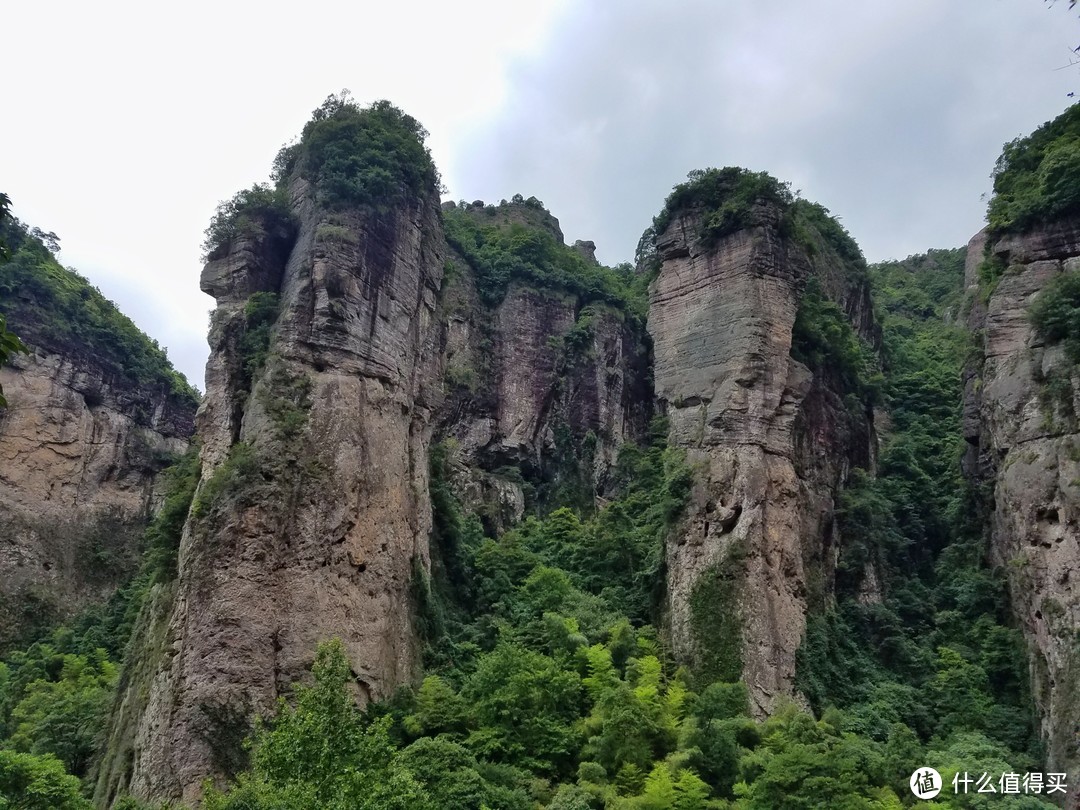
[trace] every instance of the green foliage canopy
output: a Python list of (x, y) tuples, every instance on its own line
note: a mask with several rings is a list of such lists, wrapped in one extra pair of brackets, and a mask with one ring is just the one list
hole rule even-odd
[(298, 150), (287, 151), (280, 161), (284, 170), (290, 162), (300, 166), (302, 173), (315, 182), (323, 201), (332, 206), (363, 205), (382, 211), (405, 201), (408, 197), (429, 198), (437, 194), (440, 182), (438, 173), (424, 142), (428, 133), (416, 120), (385, 100), (378, 101), (363, 109), (345, 92), (328, 97), (304, 127)]
[(16, 220), (0, 222), (0, 237), (6, 241), (12, 252), (11, 261), (0, 265), (0, 315), (6, 318), (7, 324), (33, 345), (96, 365), (105, 373), (134, 386), (142, 386), (166, 393), (177, 405), (193, 410), (198, 404), (198, 394), (172, 366), (164, 350), (140, 330), (95, 288), (74, 271), (62, 267), (42, 241)]
[(992, 233), (1018, 232), (1037, 224), (1049, 222), (1080, 210), (1080, 104), (1075, 104), (1056, 118), (1044, 124), (1028, 136), (1018, 138), (1005, 144), (993, 172), (994, 186), (987, 213), (988, 227)]
[[(600, 302), (609, 304), (628, 315), (643, 320), (647, 306), (647, 281), (635, 276), (629, 265), (611, 268), (589, 262), (577, 251), (563, 244), (546, 228), (530, 222), (515, 221), (511, 216), (515, 206), (526, 206), (525, 202), (507, 204), (478, 211), (464, 203), (443, 209), (444, 227), (448, 241), (468, 262), (474, 270), (481, 299), (488, 306), (499, 305), (512, 281), (567, 292), (578, 296), (581, 303)], [(527, 206), (546, 214), (538, 200), (535, 205)]]
[(232, 242), (241, 237), (288, 240), (296, 230), (296, 216), (292, 213), (284, 186), (272, 187), (266, 184), (255, 184), (250, 188), (239, 192), (230, 199), (219, 204), (206, 230), (202, 246), (204, 259), (219, 258)]
[(1057, 276), (1040, 291), (1029, 309), (1029, 317), (1038, 335), (1049, 343), (1063, 343), (1068, 360), (1074, 364), (1080, 363), (1080, 273), (1062, 273)]

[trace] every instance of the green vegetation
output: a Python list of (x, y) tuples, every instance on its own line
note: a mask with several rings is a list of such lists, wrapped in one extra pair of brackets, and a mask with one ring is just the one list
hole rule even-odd
[(42, 240), (16, 220), (0, 221), (0, 236), (8, 245), (13, 256), (10, 261), (0, 265), (0, 315), (25, 340), (46, 350), (55, 351), (100, 367), (105, 374), (134, 387), (156, 390), (169, 396), (176, 405), (194, 410), (198, 403), (198, 395), (168, 361), (165, 351), (143, 333), (95, 288), (75, 272), (62, 267)]
[(198, 495), (191, 504), (191, 513), (193, 517), (201, 518), (209, 515), (215, 509), (221, 506), (227, 498), (236, 496), (246, 491), (258, 472), (259, 466), (252, 446), (244, 442), (238, 442), (231, 447), (225, 460), (217, 467), (199, 490)]
[(9, 750), (0, 750), (0, 807), (15, 810), (93, 810), (93, 805), (81, 795), (79, 779), (65, 772), (63, 764), (53, 756), (37, 756)]
[(289, 461), (296, 462), (296, 442), (307, 423), (308, 413), (311, 407), (310, 395), (311, 389), (311, 380), (305, 373), (293, 374), (282, 361), (278, 360), (271, 367), (267, 380), (267, 386), (260, 391), (261, 400), (275, 428), (275, 436), (281, 444), (281, 450)]
[(352, 674), (339, 641), (321, 646), (314, 666), (315, 686), (298, 688), (295, 710), (282, 703), (272, 730), (260, 730), (254, 741), (254, 763), (252, 772), (241, 777), (236, 788), (226, 796), (209, 786), (203, 806), (209, 810), (243, 810), (266, 807), (301, 810), (316, 807), (328, 810), (409, 808), (433, 808), (416, 777), (405, 765), (389, 739), (386, 722), (376, 722), (365, 728), (347, 686)]
[[(575, 294), (581, 303), (604, 302), (633, 317), (643, 320), (647, 306), (647, 279), (636, 276), (629, 265), (610, 268), (590, 263), (577, 251), (565, 245), (542, 223), (547, 214), (540, 202), (522, 201), (483, 208), (463, 203), (444, 209), (443, 218), (448, 241), (466, 260), (473, 269), (482, 303), (496, 307), (504, 298), (511, 282)], [(524, 222), (514, 215), (516, 206), (539, 213)]]
[(436, 194), (440, 183), (438, 174), (424, 141), (428, 133), (417, 121), (387, 101), (378, 101), (365, 109), (353, 102), (347, 90), (327, 98), (304, 127), (299, 145), (284, 148), (276, 163), (275, 174), (283, 180), (296, 167), (317, 185), (321, 201), (333, 207), (366, 206), (382, 213), (411, 198), (429, 198)]
[(739, 598), (744, 568), (742, 564), (743, 550), (734, 545), (727, 550), (724, 559), (705, 570), (694, 584), (690, 599), (690, 618), (691, 634), (696, 643), (696, 675), (705, 683), (716, 681), (737, 682), (741, 676), (743, 666), (742, 647), (743, 616), (739, 608)]
[[(826, 293), (827, 276), (809, 281), (794, 326), (792, 354), (856, 398), (861, 408), (884, 403), (892, 415), (875, 476), (855, 469), (840, 500), (836, 586), (826, 599), (822, 572), (809, 584), (814, 608), (798, 658), (797, 683), (814, 712), (788, 704), (764, 722), (752, 720), (743, 671), (740, 602), (745, 549), (735, 544), (691, 588), (689, 621), (697, 646), (691, 667), (677, 667), (662, 633), (665, 542), (689, 500), (693, 476), (682, 453), (666, 445), (667, 423), (655, 419), (645, 442), (620, 448), (611, 497), (599, 503), (583, 480), (597, 437), (575, 439), (566, 425), (554, 431), (554, 471), (535, 488), (536, 514), (500, 533), (463, 508), (451, 489), (450, 443), (432, 447), (429, 478), (433, 517), (431, 573), (415, 558), (411, 594), (423, 645), (423, 680), (360, 712), (350, 662), (340, 641), (319, 645), (311, 685), (301, 685), (270, 719), (202, 705), (217, 764), (231, 777), (227, 787), (206, 786), (206, 810), (449, 808), (516, 810), (798, 810), (821, 807), (896, 808), (912, 805), (906, 782), (915, 764), (934, 763), (948, 781), (956, 771), (1036, 771), (1040, 762), (1020, 635), (1009, 625), (1002, 576), (987, 566), (982, 527), (986, 497), (960, 480), (960, 371), (970, 340), (955, 318), (961, 305), (963, 251), (941, 251), (869, 268), (848, 233), (822, 207), (799, 200), (770, 176), (736, 169), (709, 169), (676, 188), (653, 228), (660, 233), (679, 210), (696, 205), (704, 214), (701, 239), (714, 240), (756, 223), (761, 203), (779, 205), (780, 228), (826, 268), (872, 279), (884, 335), (882, 367)], [(119, 674), (116, 662), (148, 597), (175, 579), (184, 516), (202, 534), (231, 507), (256, 500), (283, 511), (299, 477), (318, 472), (300, 463), (312, 383), (268, 351), (280, 301), (271, 293), (258, 293), (246, 303), (240, 353), (270, 422), (273, 458), (239, 442), (196, 494), (200, 471), (195, 451), (172, 468), (165, 505), (147, 533), (141, 572), (106, 604), (0, 662), (0, 806), (85, 808), (78, 781), (101, 746), (99, 731)], [(474, 270), (483, 305), (498, 305), (512, 281), (575, 298), (577, 321), (552, 343), (567, 370), (589, 353), (604, 304), (640, 323), (649, 274), (595, 266), (561, 244), (539, 200), (517, 198), (501, 207), (457, 206), (443, 213), (450, 242)], [(326, 204), (370, 206), (374, 211), (431, 192), (437, 182), (418, 124), (384, 102), (362, 111), (345, 98), (331, 97), (278, 162), (277, 177), (306, 172)], [(1032, 310), (1037, 330), (1080, 353), (1080, 292), (1062, 282)], [(264, 216), (244, 202), (220, 222), (225, 242)], [(1039, 797), (1000, 800), (1002, 807), (1046, 807)], [(493, 474), (524, 483), (523, 469), (508, 466)], [(960, 798), (936, 802), (937, 808), (979, 806)], [(347, 241), (331, 222), (319, 238)], [(154, 664), (156, 651), (121, 670)]]
[[(12, 356), (17, 353), (28, 353), (28, 349), (18, 336), (7, 330), (5, 316), (0, 313), (0, 368), (10, 362)], [(11, 217), (9, 209), (10, 205), (10, 199), (6, 194), (0, 193), (0, 226), (4, 225)], [(10, 257), (10, 250), (4, 237), (0, 234), (0, 262), (6, 262)], [(6, 399), (0, 386), (0, 408), (7, 407)]]
[(866, 271), (866, 261), (859, 246), (837, 219), (824, 206), (798, 197), (792, 204), (795, 237), (813, 256), (819, 252), (818, 241), (832, 249), (842, 261), (849, 276), (862, 277)]
[[(0, 367), (9, 364), (12, 356), (17, 353), (29, 353), (28, 349), (18, 336), (7, 330), (5, 316), (0, 313)], [(0, 408), (6, 407), (7, 403), (2, 387), (0, 387)]]
[[(314, 184), (321, 202), (329, 208), (363, 207), (382, 215), (411, 198), (430, 198), (436, 195), (441, 181), (424, 141), (428, 133), (416, 120), (388, 102), (378, 101), (366, 108), (359, 107), (347, 90), (329, 97), (316, 109), (303, 129), (300, 142), (282, 147), (274, 162), (271, 184), (256, 184), (219, 204), (206, 232), (203, 246), (204, 259), (220, 258), (235, 239), (242, 237), (268, 238), (279, 246), (290, 245), (295, 235), (298, 221), (291, 207), (287, 186), (289, 178), (297, 171)], [(317, 238), (355, 245), (356, 238), (349, 229), (329, 222), (318, 227)]]
[(1065, 356), (1044, 374), (1040, 367), (1033, 370), (1033, 376), (1040, 386), (1039, 394), (1040, 406), (1048, 427), (1052, 428), (1059, 416), (1068, 424), (1075, 424), (1074, 388), (1072, 378), (1080, 359), (1080, 275), (1066, 272), (1057, 276), (1039, 292), (1028, 311), (1028, 316), (1036, 333), (1048, 345), (1062, 344)]
[(249, 297), (244, 308), (245, 322), (244, 333), (240, 339), (238, 348), (246, 377), (248, 387), (256, 374), (265, 364), (268, 356), (272, 327), (279, 315), (280, 301), (278, 294), (271, 292), (256, 292)]
[(656, 259), (652, 242), (667, 229), (678, 212), (693, 210), (700, 218), (699, 240), (707, 246), (739, 230), (769, 222), (774, 215), (781, 235), (790, 237), (803, 246), (812, 258), (825, 249), (835, 252), (846, 275), (851, 278), (863, 278), (866, 272), (866, 263), (860, 248), (843, 226), (824, 206), (795, 196), (788, 185), (767, 174), (734, 167), (690, 171), (687, 181), (674, 187), (663, 208), (639, 242), (636, 258), (639, 264), (656, 269)]
[[(841, 500), (841, 547), (836, 576), (837, 604), (811, 617), (799, 659), (797, 683), (816, 709), (836, 718), (839, 729), (882, 744), (885, 752), (910, 747), (943, 763), (959, 761), (956, 752), (972, 746), (1014, 770), (1036, 767), (1040, 754), (1033, 725), (1024, 652), (1019, 632), (1010, 626), (1002, 574), (987, 567), (981, 520), (986, 508), (979, 493), (964, 485), (959, 472), (961, 367), (969, 349), (969, 337), (954, 318), (962, 298), (964, 250), (939, 251), (870, 268), (883, 327), (886, 376), (884, 395), (892, 420), (875, 479), (857, 470)], [(877, 600), (863, 598), (869, 569), (875, 570), (881, 592)], [(890, 781), (898, 791), (911, 769), (894, 765)]]
[(92, 759), (101, 751), (107, 716), (119, 678), (119, 665), (141, 608), (153, 585), (175, 579), (177, 552), (184, 523), (199, 475), (198, 449), (194, 447), (166, 473), (165, 504), (145, 532), (143, 561), (139, 572), (104, 604), (86, 610), (67, 625), (50, 629), (23, 650), (8, 652), (0, 663), (0, 807), (89, 809), (91, 805), (81, 796), (80, 779), (86, 777)]
[(318, 241), (335, 242), (343, 244), (354, 245), (359, 244), (359, 238), (355, 231), (342, 225), (331, 223), (321, 223), (316, 230), (316, 238)]
[(1037, 334), (1049, 344), (1063, 343), (1067, 360), (1073, 364), (1080, 363), (1080, 273), (1064, 273), (1057, 276), (1039, 292), (1029, 310), (1029, 317)]
[(677, 212), (692, 208), (700, 209), (702, 217), (700, 239), (708, 243), (748, 226), (760, 223), (755, 207), (761, 204), (771, 204), (786, 212), (794, 201), (790, 187), (764, 172), (754, 172), (733, 166), (720, 169), (711, 168), (691, 171), (686, 182), (676, 186), (666, 200), (664, 207), (652, 224), (655, 234), (663, 234)]
[[(209, 806), (225, 809), (295, 807), (347, 799), (364, 808), (396, 807), (396, 795), (378, 794), (369, 778), (394, 782), (415, 807), (510, 808), (731, 808), (902, 807), (911, 798), (906, 784), (914, 762), (931, 761), (955, 772), (971, 761), (994, 771), (1033, 769), (1037, 761), (1018, 636), (1004, 625), (1002, 583), (979, 563), (982, 556), (969, 534), (954, 534), (953, 514), (967, 514), (953, 490), (933, 491), (955, 473), (956, 375), (966, 344), (945, 316), (958, 303), (960, 252), (944, 252), (873, 270), (883, 289), (890, 379), (885, 391), (900, 427), (886, 448), (887, 471), (879, 480), (857, 474), (845, 498), (839, 606), (812, 618), (800, 661), (799, 682), (821, 713), (819, 720), (791, 705), (762, 724), (750, 719), (746, 689), (739, 678), (738, 551), (734, 550), (694, 588), (691, 619), (706, 642), (693, 671), (676, 668), (656, 628), (664, 536), (679, 515), (689, 491), (690, 474), (679, 455), (665, 446), (666, 425), (657, 422), (648, 445), (624, 447), (619, 462), (620, 494), (595, 513), (561, 507), (492, 538), (455, 499), (447, 481), (450, 446), (434, 447), (430, 480), (434, 517), (432, 576), (416, 568), (413, 590), (426, 641), (424, 681), (359, 715), (351, 706), (349, 669), (340, 646), (323, 647), (316, 668), (316, 685), (253, 736), (254, 764)], [(863, 604), (855, 598), (869, 560), (886, 571), (890, 594), (883, 604)], [(930, 356), (942, 364), (922, 380), (913, 372)], [(1046, 805), (1029, 796), (1016, 807)], [(922, 514), (911, 527), (898, 521)], [(912, 545), (915, 531), (926, 549)]]
[(146, 531), (145, 538), (144, 576), (148, 577), (151, 584), (171, 581), (177, 574), (177, 560), (183, 527), (199, 481), (201, 470), (198, 447), (194, 444), (183, 457), (163, 473), (165, 477), (166, 495), (159, 511)]
[(792, 334), (791, 355), (819, 374), (836, 381), (841, 391), (855, 394), (864, 405), (873, 405), (879, 397), (883, 381), (874, 350), (859, 338), (845, 314), (838, 305), (824, 295), (817, 277), (811, 277), (800, 299)]
[(993, 233), (1022, 231), (1035, 225), (1050, 222), (1080, 210), (1080, 105), (1074, 105), (1054, 120), (1046, 123), (1029, 135), (1006, 143), (993, 171), (994, 187), (987, 214), (989, 230)]
[(978, 266), (977, 271), (981, 299), (985, 302), (989, 300), (1001, 279), (1008, 269), (1005, 260), (999, 256), (990, 255), (988, 243), (986, 254)]
[(251, 188), (239, 192), (232, 198), (219, 204), (206, 231), (202, 247), (204, 259), (220, 258), (232, 242), (240, 237), (291, 240), (296, 228), (296, 218), (291, 209), (284, 187), (273, 188), (265, 184), (255, 184)]

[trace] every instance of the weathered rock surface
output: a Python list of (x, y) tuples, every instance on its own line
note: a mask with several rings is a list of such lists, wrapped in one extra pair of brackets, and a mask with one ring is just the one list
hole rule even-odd
[(35, 347), (31, 355), (15, 355), (12, 365), (0, 371), (0, 381), (10, 406), (0, 411), (0, 584), (0, 648), (9, 643), (28, 627), (65, 619), (93, 602), (102, 601), (137, 567), (141, 535), (154, 505), (154, 483), (158, 472), (185, 449), (193, 429), (191, 411), (177, 405), (162, 393), (119, 383), (95, 364)]
[[(441, 292), (442, 350), (446, 366), (446, 400), (438, 414), (437, 437), (455, 442), (455, 490), (467, 506), (488, 514), (499, 513), (488, 528), (505, 528), (522, 515), (516, 504), (524, 503), (519, 482), (494, 473), (510, 464), (525, 471), (531, 481), (553, 483), (579, 467), (586, 498), (603, 494), (620, 444), (642, 436), (652, 412), (652, 391), (649, 379), (649, 355), (642, 330), (627, 322), (623, 314), (601, 304), (586, 305), (573, 294), (514, 283), (497, 307), (484, 307), (475, 288), (475, 275), (464, 258), (455, 255), (453, 262), (464, 270), (454, 275)], [(467, 209), (483, 224), (520, 224), (545, 230), (562, 241), (558, 220), (542, 209), (519, 204), (484, 206), (475, 203)], [(567, 340), (576, 329), (583, 337)], [(588, 260), (595, 262), (589, 247)]]
[[(204, 443), (203, 476), (181, 545), (179, 579), (157, 607), (162, 618), (142, 631), (152, 663), (122, 699), (98, 785), (97, 800), (107, 804), (125, 787), (138, 796), (195, 801), (204, 778), (234, 771), (249, 716), (272, 714), (276, 700), (307, 674), (319, 641), (337, 636), (344, 642), (357, 679), (358, 701), (382, 698), (415, 675), (417, 663), (411, 592), (415, 568), (427, 570), (430, 517), (427, 481), (431, 410), (438, 402), (440, 373), (433, 373), (424, 348), (434, 346), (434, 316), (445, 251), (435, 200), (413, 199), (383, 214), (349, 211), (331, 214), (317, 205), (307, 182), (297, 179), (290, 190), (300, 226), (290, 252), (243, 240), (205, 268), (202, 285), (219, 299), (212, 325), (206, 401), (198, 417)], [(280, 309), (264, 366), (253, 371), (241, 352), (246, 297), (261, 290), (280, 293)]]
[[(836, 493), (853, 464), (870, 465), (875, 444), (869, 414), (848, 412), (836, 390), (789, 355), (800, 293), (811, 275), (817, 275), (824, 291), (840, 303), (864, 338), (876, 338), (865, 281), (847, 281), (836, 254), (822, 246), (811, 260), (806, 249), (781, 235), (778, 210), (762, 206), (755, 213), (757, 224), (732, 233), (709, 247), (699, 242), (700, 213), (691, 210), (675, 216), (656, 244), (662, 267), (650, 290), (649, 330), (654, 340), (656, 395), (669, 417), (671, 443), (684, 448), (697, 477), (686, 519), (667, 549), (669, 629), (677, 656), (698, 664), (709, 655), (741, 670), (757, 714), (767, 713), (779, 698), (792, 695), (796, 653), (803, 636), (808, 603), (826, 593), (834, 564), (833, 517)], [(721, 605), (699, 595), (723, 581), (728, 595)]]
[[(306, 181), (296, 178), (289, 193), (300, 226), (292, 242), (265, 233), (239, 238), (205, 265), (201, 286), (218, 301), (211, 323), (206, 397), (196, 419), (202, 446), (202, 478), (181, 543), (178, 579), (153, 590), (134, 633), (138, 647), (116, 707), (107, 752), (98, 771), (96, 801), (108, 805), (125, 789), (145, 798), (197, 801), (204, 778), (229, 775), (244, 763), (237, 757), (252, 714), (271, 715), (277, 699), (307, 675), (318, 641), (341, 637), (354, 668), (359, 701), (382, 698), (417, 675), (418, 654), (412, 591), (418, 572), (430, 572), (429, 448), (433, 438), (454, 440), (449, 464), (456, 493), (497, 531), (520, 521), (526, 507), (524, 470), (541, 488), (574, 470), (587, 497), (602, 491), (620, 443), (643, 432), (652, 406), (644, 334), (613, 309), (583, 306), (573, 295), (514, 285), (496, 307), (481, 304), (472, 267), (446, 247), (435, 201), (417, 199), (381, 214), (323, 210)], [(562, 241), (558, 221), (536, 203), (469, 207), (484, 225), (518, 224), (541, 229)], [(280, 307), (262, 366), (252, 362), (248, 304), (256, 293), (278, 295)], [(443, 284), (444, 269), (452, 263), (459, 267)]]
[[(989, 239), (983, 232), (971, 240), (965, 281), (975, 300), (968, 320), (974, 332), (982, 337), (982, 360), (969, 368), (965, 389), (966, 472), (992, 487), (991, 548), (995, 561), (1007, 571), (1013, 610), (1029, 645), (1032, 684), (1040, 715), (1042, 735), (1047, 742), (1048, 771), (1068, 771), (1070, 786), (1080, 780), (1080, 652), (1076, 640), (1080, 620), (1080, 433), (1076, 421), (1080, 378), (1063, 358), (1061, 346), (1046, 346), (1029, 323), (1028, 310), (1040, 291), (1058, 274), (1080, 271), (1080, 222), (1067, 222), (1023, 234)], [(985, 250), (1008, 268), (985, 304), (979, 296), (978, 268)], [(1069, 379), (1063, 395), (1052, 395), (1046, 384), (1055, 375)]]

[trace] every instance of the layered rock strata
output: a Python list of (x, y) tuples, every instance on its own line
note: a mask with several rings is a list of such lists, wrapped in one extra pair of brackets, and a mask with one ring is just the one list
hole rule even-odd
[[(272, 714), (276, 700), (306, 675), (319, 641), (341, 637), (354, 668), (358, 702), (383, 697), (415, 675), (417, 663), (411, 589), (418, 571), (427, 571), (430, 522), (427, 479), (431, 412), (441, 392), (433, 315), (444, 262), (439, 213), (433, 197), (412, 197), (382, 214), (362, 209), (331, 213), (316, 203), (312, 186), (297, 177), (289, 190), (299, 226), (294, 240), (268, 244), (266, 234), (238, 240), (203, 270), (202, 286), (219, 301), (212, 320), (206, 400), (199, 414), (199, 434), (204, 441), (202, 479), (183, 535), (178, 579), (145, 610), (156, 611), (137, 632), (147, 662), (122, 698), (98, 787), (98, 802), (108, 803), (124, 788), (139, 796), (196, 801), (206, 775), (226, 776), (244, 763), (237, 759), (250, 716)], [(280, 310), (263, 351), (252, 353), (251, 302), (276, 302)]]
[(151, 386), (139, 387), (117, 379), (88, 358), (64, 354), (36, 345), (30, 335), (32, 354), (14, 356), (11, 366), (0, 369), (0, 383), (10, 404), (0, 411), (0, 586), (0, 649), (34, 628), (64, 620), (90, 604), (103, 601), (137, 568), (142, 532), (155, 505), (154, 491), (158, 473), (185, 450), (193, 430), (193, 409)]
[(746, 680), (755, 712), (762, 715), (794, 690), (795, 654), (804, 634), (808, 602), (818, 606), (830, 587), (836, 552), (834, 515), (837, 493), (853, 465), (870, 466), (875, 445), (871, 417), (863, 406), (851, 408), (827, 373), (816, 374), (791, 356), (792, 334), (801, 294), (811, 276), (842, 309), (858, 332), (871, 342), (876, 338), (866, 281), (849, 273), (836, 253), (821, 240), (813, 250), (785, 235), (780, 206), (757, 205), (750, 225), (708, 244), (700, 239), (702, 211), (677, 211), (656, 243), (661, 269), (650, 289), (649, 329), (654, 342), (656, 395), (670, 420), (670, 441), (685, 449), (697, 480), (685, 520), (667, 547), (668, 620), (675, 653), (718, 678)]
[[(1080, 621), (1080, 433), (1076, 419), (1080, 378), (1060, 345), (1047, 345), (1032, 327), (1028, 311), (1041, 292), (1060, 274), (1080, 271), (1080, 222), (1067, 221), (1022, 234), (994, 237), (980, 232), (969, 244), (966, 282), (972, 304), (968, 322), (981, 345), (981, 359), (969, 365), (965, 387), (964, 431), (968, 445), (965, 472), (984, 484), (993, 501), (989, 532), (992, 556), (1007, 574), (1013, 611), (1024, 633), (1031, 658), (1030, 674), (1047, 750), (1047, 770), (1070, 772), (1069, 785), (1080, 781), (1080, 649), (1076, 642)], [(978, 272), (984, 261), (1003, 270), (992, 292), (987, 296), (989, 277)]]
[[(610, 472), (622, 443), (642, 437), (652, 412), (652, 390), (649, 378), (649, 349), (644, 331), (613, 306), (586, 302), (564, 291), (512, 282), (499, 304), (483, 305), (476, 289), (476, 273), (465, 258), (452, 252), (451, 262), (457, 269), (441, 291), (442, 354), (445, 359), (447, 398), (438, 415), (438, 438), (454, 440), (455, 489), (467, 507), (484, 514), (492, 531), (506, 528), (521, 517), (525, 503), (520, 472), (544, 499), (544, 491), (560, 484), (580, 492), (583, 507), (589, 508), (608, 491)], [(485, 206), (478, 201), (466, 209), (482, 223), (506, 226), (515, 224), (549, 232), (562, 243), (558, 220), (542, 209), (512, 204)], [(573, 246), (595, 264), (591, 243), (578, 242)], [(512, 477), (499, 473), (516, 469)]]

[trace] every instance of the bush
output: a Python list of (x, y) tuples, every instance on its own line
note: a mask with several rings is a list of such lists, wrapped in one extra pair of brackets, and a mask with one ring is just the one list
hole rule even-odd
[(824, 296), (817, 277), (811, 277), (800, 301), (792, 334), (791, 356), (814, 370), (835, 377), (845, 391), (855, 394), (871, 406), (880, 394), (881, 376), (877, 369), (873, 351), (862, 342), (839, 306)]
[(1080, 363), (1080, 273), (1064, 273), (1054, 278), (1038, 295), (1029, 310), (1029, 318), (1037, 334), (1049, 344), (1064, 343), (1066, 354), (1071, 363)]
[(1030, 135), (1005, 144), (993, 172), (994, 192), (989, 204), (987, 214), (989, 230), (993, 233), (1023, 230), (1033, 225), (1047, 222), (1080, 211), (1080, 105), (1074, 105), (1052, 121), (1046, 123)]
[(233, 241), (241, 236), (290, 238), (296, 227), (296, 219), (290, 208), (284, 187), (272, 188), (265, 184), (256, 184), (250, 188), (239, 192), (232, 198), (219, 204), (206, 231), (202, 246), (204, 259), (219, 258)]
[(172, 581), (177, 574), (177, 558), (183, 529), (201, 473), (198, 445), (192, 444), (186, 454), (174, 465), (165, 471), (166, 489), (164, 502), (146, 532), (144, 567), (152, 583)]
[[(647, 292), (644, 281), (628, 273), (587, 262), (576, 250), (563, 244), (543, 224), (543, 219), (524, 224), (499, 215), (509, 211), (505, 206), (482, 208), (475, 212), (470, 206), (456, 206), (443, 211), (444, 226), (448, 242), (468, 261), (474, 271), (478, 290), (484, 304), (495, 307), (502, 301), (512, 281), (522, 282), (542, 288), (569, 292), (579, 297), (581, 303), (600, 302), (609, 304), (622, 312), (643, 321), (647, 308)], [(543, 209), (526, 201), (520, 205), (547, 214)]]
[(0, 750), (0, 808), (16, 810), (92, 810), (92, 804), (81, 796), (79, 780), (65, 773), (63, 766), (55, 757), (30, 755), (7, 750)]
[(703, 241), (710, 242), (754, 223), (754, 206), (759, 203), (771, 203), (786, 209), (794, 200), (788, 184), (782, 183), (765, 172), (752, 172), (743, 168), (727, 167), (721, 169), (710, 168), (691, 171), (686, 182), (676, 186), (666, 200), (662, 211), (653, 221), (653, 232), (658, 235), (665, 231), (676, 213), (695, 206), (702, 210), (702, 229), (700, 236)]
[(376, 102), (367, 108), (360, 108), (346, 92), (329, 96), (304, 127), (298, 153), (286, 152), (280, 157), (281, 171), (290, 162), (296, 163), (304, 174), (315, 182), (322, 200), (332, 206), (361, 205), (384, 211), (405, 201), (407, 197), (429, 198), (438, 193), (439, 176), (425, 143), (427, 132), (416, 120), (385, 100)]
[(816, 233), (825, 244), (832, 248), (843, 261), (851, 276), (860, 277), (865, 276), (867, 265), (862, 252), (857, 243), (835, 217), (822, 205), (798, 198), (793, 204), (793, 211), (796, 233), (802, 243), (812, 255), (817, 250), (812, 234)]
[(271, 329), (278, 317), (280, 309), (280, 300), (278, 294), (271, 292), (256, 292), (249, 297), (244, 307), (245, 325), (244, 332), (239, 342), (239, 350), (245, 374), (249, 384), (255, 375), (265, 364), (269, 351)]

